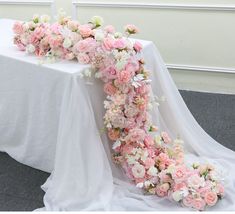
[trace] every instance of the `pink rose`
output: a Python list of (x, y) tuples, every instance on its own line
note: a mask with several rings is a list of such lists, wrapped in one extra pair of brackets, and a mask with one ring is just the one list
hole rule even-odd
[(211, 191), (207, 191), (209, 192), (205, 193), (205, 197), (204, 198), (206, 203), (210, 206), (214, 206), (216, 203), (218, 199), (217, 194)]
[(186, 196), (184, 199), (183, 197), (183, 201), (182, 201), (184, 206), (188, 207), (192, 207), (193, 205), (193, 196), (191, 195)]
[(143, 141), (145, 137), (146, 134), (144, 130), (137, 128), (133, 128), (135, 129), (131, 129), (126, 137), (126, 140), (129, 141), (135, 142), (139, 141)]
[(116, 93), (117, 89), (116, 88), (112, 83), (113, 82), (107, 82), (109, 83), (105, 83), (104, 88), (104, 92), (109, 95), (114, 95)]
[(81, 40), (74, 46), (75, 52), (79, 52), (83, 53), (92, 51), (95, 47), (96, 43), (95, 45), (95, 40), (91, 38), (86, 38), (88, 39)]
[(77, 55), (77, 59), (79, 63), (84, 64), (88, 64), (90, 61), (90, 59), (88, 55), (84, 53), (80, 53)]
[(186, 189), (187, 187), (185, 183), (176, 183), (173, 188), (174, 191), (183, 190), (181, 189)]
[(108, 136), (110, 140), (115, 141), (120, 137), (120, 133), (119, 129), (109, 129), (108, 132)]
[(131, 76), (129, 71), (125, 70), (118, 72), (117, 76), (118, 78), (119, 83), (123, 84), (121, 83), (127, 83), (131, 80)]
[(186, 168), (183, 164), (183, 166), (177, 166), (172, 175), (174, 179), (179, 180), (181, 180), (185, 178), (186, 176)]
[(124, 49), (126, 46), (126, 41), (122, 38), (120, 39), (116, 39), (114, 42), (113, 47), (117, 49)]
[(90, 25), (86, 24), (87, 25), (80, 25), (78, 28), (80, 33), (82, 37), (88, 37), (92, 34), (92, 30)]
[(104, 29), (107, 33), (113, 34), (115, 32), (115, 28), (111, 25), (107, 25)]
[(22, 34), (24, 32), (23, 25), (22, 23), (17, 21), (17, 22), (14, 23), (13, 28), (13, 32), (16, 34)]
[(18, 49), (21, 51), (25, 51), (26, 49), (25, 45), (21, 44), (23, 43), (19, 43), (17, 44), (16, 44)]
[(159, 197), (163, 197), (167, 195), (167, 191), (162, 191), (166, 189), (160, 187), (162, 186), (158, 185), (157, 185), (156, 189), (156, 193)]
[(143, 47), (141, 43), (137, 41), (133, 44), (135, 45), (133, 46), (135, 51), (138, 52), (140, 52), (141, 51)]
[(102, 46), (103, 49), (109, 51), (113, 49), (114, 45), (114, 40), (112, 38), (108, 37), (106, 38), (104, 38)]
[(169, 136), (167, 132), (162, 132), (161, 135), (162, 139), (163, 137), (164, 142), (168, 144), (169, 143), (171, 142), (171, 138)]
[(159, 187), (159, 189), (163, 192), (167, 192), (170, 188), (170, 187), (169, 183), (163, 183), (165, 184), (161, 184)]
[(122, 147), (122, 152), (125, 154), (130, 154), (134, 148), (131, 144), (124, 144), (123, 149)]
[(201, 198), (196, 198), (194, 199), (193, 199), (192, 203), (192, 207), (197, 210), (201, 211), (205, 209), (205, 205), (206, 205), (205, 201)]

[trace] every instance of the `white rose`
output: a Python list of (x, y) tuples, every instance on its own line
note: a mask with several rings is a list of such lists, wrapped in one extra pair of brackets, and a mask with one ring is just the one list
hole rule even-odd
[(104, 22), (102, 17), (98, 16), (93, 16), (91, 20), (92, 23), (98, 27), (102, 25), (103, 25)]
[(95, 39), (98, 41), (102, 41), (104, 39), (104, 35), (101, 31), (97, 31), (95, 34)]
[(71, 47), (72, 43), (71, 39), (67, 38), (66, 37), (63, 43), (63, 47), (66, 48), (67, 48)]
[(177, 192), (173, 192), (172, 195), (173, 199), (178, 202), (183, 199), (183, 196), (180, 191), (175, 191)]
[(144, 166), (143, 166), (140, 164), (135, 164), (132, 168), (132, 172), (134, 177), (137, 178), (143, 178), (145, 175), (145, 170)]
[(48, 23), (51, 19), (50, 16), (46, 15), (42, 15), (40, 18), (40, 22), (44, 23)]
[(34, 53), (35, 52), (35, 48), (32, 44), (28, 44), (30, 45), (27, 45), (26, 50), (27, 53)]
[(147, 173), (148, 175), (153, 176), (157, 176), (158, 173), (158, 169), (156, 167), (152, 166), (148, 169)]

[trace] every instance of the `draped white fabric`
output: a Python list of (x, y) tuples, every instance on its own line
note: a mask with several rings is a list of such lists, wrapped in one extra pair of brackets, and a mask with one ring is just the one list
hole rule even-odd
[[(38, 65), (38, 59), (16, 50), (12, 43), (12, 35), (11, 28), (14, 21), (8, 20), (0, 20), (0, 143), (0, 150), (6, 152), (19, 162), (47, 172), (53, 172), (42, 188), (45, 192), (44, 201), (45, 207), (38, 210), (147, 210), (187, 210), (166, 199), (145, 195), (127, 179), (120, 168), (112, 163), (110, 145), (105, 133), (101, 133), (104, 111), (103, 105), (104, 95), (102, 89), (102, 82), (96, 79), (81, 79), (79, 73), (90, 67), (72, 62), (60, 62), (53, 64)], [(226, 180), (226, 198), (209, 210), (235, 210), (235, 153), (221, 145), (204, 132), (192, 116), (180, 95), (160, 55), (152, 42), (142, 41), (144, 45), (143, 55), (145, 59), (147, 68), (151, 70), (152, 88), (153, 94), (166, 97), (166, 101), (152, 112), (153, 119), (161, 129), (168, 131), (172, 136), (180, 135), (185, 142), (185, 147), (187, 151), (187, 161), (210, 162), (222, 170)]]

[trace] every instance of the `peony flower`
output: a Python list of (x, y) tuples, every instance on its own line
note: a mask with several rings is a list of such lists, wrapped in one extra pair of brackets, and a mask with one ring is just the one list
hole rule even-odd
[(108, 132), (108, 136), (110, 140), (115, 141), (120, 137), (120, 130), (118, 129), (109, 129)]
[(173, 179), (178, 180), (180, 180), (185, 179), (187, 172), (186, 173), (186, 168), (183, 164), (183, 166), (179, 165), (180, 166), (177, 166), (174, 170), (172, 174)]
[(145, 175), (145, 169), (143, 165), (142, 167), (142, 165), (138, 163), (136, 164), (132, 167), (132, 172), (134, 177), (137, 178), (143, 178)]
[(135, 45), (133, 46), (135, 51), (138, 52), (140, 52), (141, 51), (143, 47), (141, 43), (137, 41), (133, 44)]
[(196, 209), (197, 210), (201, 211), (205, 209), (205, 205), (206, 205), (205, 201), (201, 198), (197, 198), (193, 199), (192, 203), (192, 207)]
[(88, 24), (84, 25), (80, 25), (78, 28), (79, 32), (81, 35), (81, 36), (85, 38), (88, 37), (92, 34), (92, 30), (90, 26), (91, 25), (86, 25)]
[(218, 198), (217, 194), (211, 191), (209, 191), (206, 193), (205, 194), (204, 198), (207, 205), (210, 206), (214, 206), (216, 203), (218, 199)]
[(134, 25), (129, 24), (124, 27), (126, 28), (124, 28), (126, 33), (131, 34), (135, 34), (139, 32), (138, 28)]
[(20, 34), (24, 33), (23, 24), (20, 22), (16, 21), (13, 26), (13, 32), (16, 34)]
[(111, 83), (113, 82), (107, 82), (109, 83), (105, 83), (104, 88), (104, 92), (109, 95), (114, 95), (117, 91), (116, 87)]
[(95, 25), (97, 27), (101, 26), (102, 24), (103, 26), (104, 21), (102, 17), (98, 16), (93, 16), (91, 19), (91, 23)]

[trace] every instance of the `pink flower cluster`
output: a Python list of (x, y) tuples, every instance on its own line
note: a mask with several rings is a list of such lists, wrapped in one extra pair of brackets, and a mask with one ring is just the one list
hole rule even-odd
[[(144, 60), (138, 57), (142, 49), (142, 45), (138, 41), (132, 42), (127, 38), (123, 37), (120, 33), (116, 32), (113, 26), (107, 26), (102, 29), (98, 29), (102, 24), (102, 18), (96, 16), (87, 24), (82, 25), (74, 21), (67, 17), (61, 17), (56, 23), (50, 24), (40, 17), (24, 23), (16, 22), (13, 28), (15, 35), (14, 42), (20, 50), (32, 53), (38, 56), (55, 57), (68, 60), (77, 59), (79, 63), (90, 64), (96, 71), (95, 75), (103, 80), (104, 84), (104, 91), (107, 96), (104, 102), (104, 106), (106, 110), (104, 117), (104, 123), (107, 130), (108, 137), (112, 142), (112, 147), (114, 152), (113, 159), (116, 163), (121, 165), (127, 176), (135, 183), (137, 187), (142, 188), (150, 194), (155, 194), (161, 197), (166, 197), (183, 205), (198, 210), (203, 210), (208, 206), (214, 206), (224, 195), (224, 188), (213, 166), (209, 165), (200, 165), (194, 164), (190, 167), (184, 163), (184, 158), (183, 143), (181, 139), (172, 140), (167, 132), (160, 132), (156, 126), (152, 123), (149, 111), (149, 105), (151, 101), (150, 93), (151, 89), (148, 71), (144, 68)], [(133, 25), (127, 25), (124, 30), (127, 36), (137, 33), (138, 29)]]

